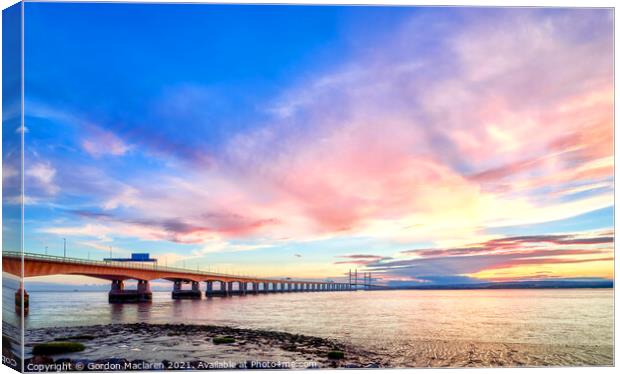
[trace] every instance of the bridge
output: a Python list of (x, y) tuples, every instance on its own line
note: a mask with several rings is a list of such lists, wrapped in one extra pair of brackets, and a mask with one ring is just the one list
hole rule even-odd
[[(298, 280), (287, 278), (277, 279), (209, 272), (164, 266), (153, 263), (111, 262), (27, 253), (4, 251), (2, 257), (3, 271), (22, 278), (63, 274), (70, 275), (79, 275), (108, 280), (112, 283), (108, 296), (109, 303), (146, 302), (152, 299), (150, 280), (163, 279), (173, 282), (172, 299), (198, 299), (202, 297), (201, 282), (206, 284), (205, 293), (206, 297), (289, 292), (345, 291), (354, 289), (352, 284), (343, 282)], [(22, 290), (24, 295), (24, 308), (27, 308), (27, 293), (21, 289), (16, 294), (16, 305), (21, 303)], [(137, 289), (125, 289), (125, 280), (137, 280)], [(183, 285), (189, 285), (189, 289), (184, 289)]]

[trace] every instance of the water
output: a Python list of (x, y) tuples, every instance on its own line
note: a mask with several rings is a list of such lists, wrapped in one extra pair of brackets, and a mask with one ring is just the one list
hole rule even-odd
[[(305, 293), (254, 295), (196, 300), (172, 300), (169, 292), (154, 292), (152, 304), (108, 305), (106, 292), (30, 292), (30, 314), (25, 321), (27, 328), (142, 322), (153, 323), (215, 324), (236, 327), (275, 330), (331, 338), (380, 350), (384, 350), (422, 340), (435, 340), (504, 343), (525, 343), (563, 345), (613, 345), (613, 289), (554, 289), (550, 290), (413, 290), (394, 291)], [(4, 320), (15, 318), (15, 313), (4, 309)]]

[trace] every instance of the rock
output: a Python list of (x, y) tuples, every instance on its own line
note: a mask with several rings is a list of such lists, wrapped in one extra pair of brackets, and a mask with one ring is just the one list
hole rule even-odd
[(107, 360), (105, 361), (113, 365), (119, 365), (124, 366), (128, 361), (124, 358), (111, 358)]

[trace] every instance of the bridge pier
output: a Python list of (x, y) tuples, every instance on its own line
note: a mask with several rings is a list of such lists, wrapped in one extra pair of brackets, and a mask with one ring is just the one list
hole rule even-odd
[(199, 299), (202, 297), (199, 282), (191, 281), (192, 287), (190, 290), (183, 290), (182, 285), (184, 281), (180, 280), (174, 280), (174, 287), (172, 293), (172, 299)]
[[(27, 315), (29, 311), (29, 296), (22, 284), (20, 284), (20, 288), (15, 292), (15, 312), (21, 314), (22, 310), (23, 310), (25, 316), (26, 315)], [(23, 309), (22, 307), (22, 294), (23, 296)]]
[(111, 286), (108, 297), (109, 303), (124, 303), (147, 302), (152, 301), (152, 294), (149, 282), (145, 280), (138, 280), (137, 290), (125, 290), (123, 280), (113, 280)]
[(234, 282), (230, 281), (232, 282), (227, 282), (226, 286), (227, 288), (227, 296), (231, 296), (235, 293), (233, 287)]
[[(228, 295), (228, 293), (226, 287), (226, 282), (225, 282), (217, 280), (213, 281), (207, 281), (207, 287), (205, 292), (205, 296), (208, 297), (220, 296), (224, 297)], [(214, 291), (213, 287), (213, 283), (218, 281), (219, 285), (219, 289)]]

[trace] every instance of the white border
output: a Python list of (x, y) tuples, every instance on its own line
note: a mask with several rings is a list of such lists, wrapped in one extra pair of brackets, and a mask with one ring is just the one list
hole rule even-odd
[[(472, 6), (495, 7), (501, 6), (530, 7), (581, 7), (592, 8), (597, 7), (614, 8), (614, 19), (616, 2), (608, 0), (541, 0), (537, 1), (507, 0), (500, 1), (484, 0), (427, 0), (423, 1), (411, 0), (296, 0), (281, 1), (232, 0), (208, 0), (198, 1), (176, 0), (152, 0), (148, 1), (132, 0), (109, 0), (105, 1), (89, 0), (74, 1), (70, 0), (42, 0), (46, 2), (114, 2), (137, 3), (172, 3), (251, 4), (291, 4), (334, 5), (407, 5), (430, 6)], [(492, 368), (458, 369), (458, 373), (542, 373), (551, 374), (558, 373), (580, 373), (586, 370), (590, 372), (612, 373), (617, 371), (612, 367), (590, 367), (584, 368), (562, 367), (560, 368)], [(346, 373), (383, 373), (387, 374), (406, 373), (437, 373), (442, 369), (390, 369), (366, 371), (347, 369)], [(20, 1), (14, 0), (0, 0), (0, 8), (4, 9)], [(10, 368), (0, 364), (0, 373), (15, 373)], [(618, 29), (614, 28), (614, 50), (617, 51), (618, 35)], [(616, 338), (614, 348), (616, 363), (620, 352)], [(614, 336), (618, 338), (618, 324), (614, 323)], [(267, 370), (260, 373), (274, 373), (282, 374), (282, 371)], [(615, 105), (613, 118), (617, 117), (619, 109)], [(618, 128), (614, 126), (614, 139), (618, 137)], [(617, 220), (618, 210), (614, 209), (614, 224)], [(615, 321), (618, 321), (619, 311), (615, 308)], [(618, 60), (615, 58), (615, 70), (618, 70)], [(1, 16), (0, 18), (0, 41), (1, 37)], [(617, 262), (619, 258), (614, 258), (614, 266)], [(24, 0), (28, 2), (36, 2), (37, 0)], [(614, 287), (614, 301), (617, 292)], [(1, 68), (1, 51), (0, 53), (0, 70)], [(615, 150), (614, 159), (618, 156)], [(613, 198), (617, 197), (616, 190)], [(0, 114), (2, 108), (0, 100)], [(216, 371), (230, 373), (230, 371)], [(0, 154), (2, 149), (0, 141)], [(0, 76), (0, 86), (2, 81)], [(2, 173), (0, 169), (0, 178)], [(329, 369), (323, 369), (322, 372)]]

